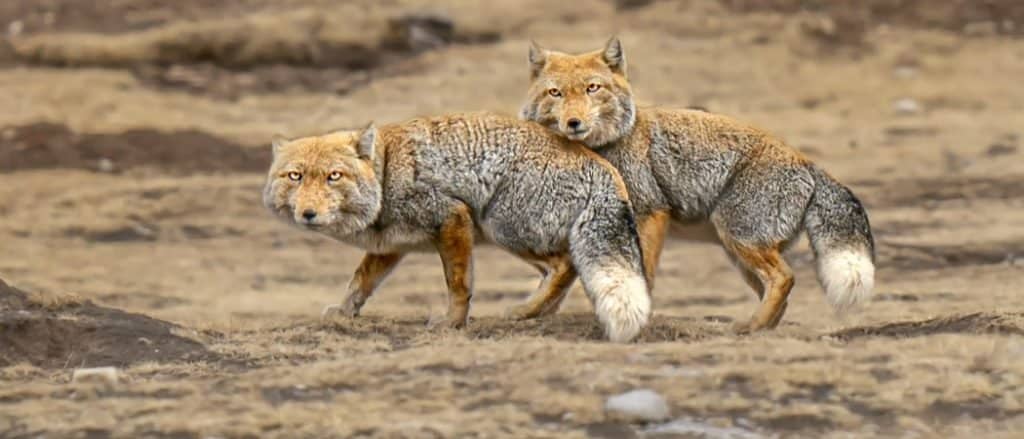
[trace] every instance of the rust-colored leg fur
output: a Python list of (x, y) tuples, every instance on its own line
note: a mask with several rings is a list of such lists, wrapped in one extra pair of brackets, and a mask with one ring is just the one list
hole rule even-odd
[(458, 206), (442, 226), (436, 245), (443, 264), (449, 295), (449, 304), (445, 326), (452, 328), (459, 328), (464, 327), (467, 321), (472, 293), (472, 253), (474, 229), (472, 217), (469, 209), (465, 206)]
[(335, 312), (347, 317), (353, 317), (358, 316), (361, 308), (388, 275), (405, 255), (400, 253), (390, 254), (366, 254), (357, 268), (347, 287), (348, 296), (342, 305), (329, 305), (322, 311), (322, 319), (330, 318)]
[(544, 277), (536, 292), (524, 303), (510, 308), (506, 313), (507, 317), (517, 320), (534, 318), (555, 313), (568, 293), (569, 289), (578, 276), (568, 254), (545, 258), (541, 258), (524, 255), (522, 256), (540, 270)]
[[(525, 254), (520, 256), (538, 269), (544, 277), (536, 292), (529, 297), (525, 303), (510, 308), (506, 313), (507, 317), (518, 320), (534, 318), (555, 313), (568, 293), (569, 289), (578, 276), (568, 254), (546, 257)], [(652, 289), (656, 270), (670, 221), (669, 211), (659, 211), (639, 220), (638, 231), (643, 256), (648, 290)]]
[[(740, 265), (738, 268), (743, 276), (746, 283), (750, 286), (757, 296), (759, 301), (763, 300), (764, 294), (764, 290), (760, 280), (755, 273)], [(778, 325), (785, 313), (789, 301), (785, 301), (782, 305), (782, 309), (777, 314), (773, 321), (769, 324), (768, 328), (774, 328)], [(733, 258), (734, 262), (738, 263), (735, 258)]]
[(727, 250), (735, 259), (743, 272), (748, 284), (757, 292), (761, 299), (760, 305), (748, 322), (742, 322), (736, 325), (735, 330), (739, 333), (746, 333), (759, 330), (772, 328), (777, 325), (785, 311), (788, 296), (794, 284), (794, 279), (791, 269), (782, 257), (778, 245), (766, 248), (756, 248), (743, 245), (730, 240), (722, 239)]
[(662, 251), (667, 229), (670, 222), (670, 216), (668, 211), (658, 211), (648, 216), (640, 219), (637, 230), (640, 237), (641, 249), (644, 261), (645, 275), (649, 291), (654, 289), (654, 281), (656, 270), (660, 257)]

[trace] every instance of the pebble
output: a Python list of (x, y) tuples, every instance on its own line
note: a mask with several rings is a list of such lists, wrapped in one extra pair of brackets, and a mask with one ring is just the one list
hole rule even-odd
[(115, 166), (113, 161), (107, 158), (100, 158), (97, 163), (97, 171), (105, 173), (110, 173), (115, 170)]
[(72, 379), (72, 383), (95, 383), (104, 384), (110, 386), (114, 386), (119, 382), (120, 376), (118, 369), (114, 367), (98, 367), (96, 368), (81, 368), (73, 370)]
[(605, 405), (605, 411), (609, 417), (629, 422), (654, 422), (667, 420), (670, 416), (669, 408), (665, 399), (658, 393), (648, 389), (638, 389), (607, 398)]
[(24, 29), (24, 25), (22, 21), (16, 20), (17, 21), (10, 22), (7, 30), (8, 36), (13, 38), (20, 36)]
[(919, 103), (915, 100), (911, 98), (902, 98), (897, 100), (893, 103), (893, 107), (896, 112), (903, 114), (915, 114), (921, 112), (921, 107)]

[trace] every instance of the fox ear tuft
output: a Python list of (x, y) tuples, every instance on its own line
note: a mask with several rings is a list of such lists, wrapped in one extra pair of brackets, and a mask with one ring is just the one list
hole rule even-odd
[(276, 134), (272, 136), (272, 152), (275, 156), (282, 147), (290, 141), (286, 137), (280, 134)]
[(614, 72), (624, 75), (626, 74), (626, 61), (622, 45), (618, 37), (614, 36), (607, 41), (601, 55), (603, 60), (612, 70)]
[(528, 60), (530, 65), (531, 79), (535, 79), (547, 63), (549, 52), (534, 41), (531, 40), (529, 51)]
[(357, 147), (357, 153), (361, 159), (371, 159), (374, 157), (376, 137), (377, 137), (377, 129), (374, 123), (370, 122), (362, 131), (359, 136), (359, 141)]

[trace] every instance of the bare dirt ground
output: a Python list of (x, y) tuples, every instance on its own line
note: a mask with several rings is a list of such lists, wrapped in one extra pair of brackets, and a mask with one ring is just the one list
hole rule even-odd
[[(833, 2), (732, 0), (540, 2), (315, 0), (149, 1), (11, 0), (0, 4), (0, 198), (0, 279), (0, 338), (0, 437), (239, 437), (1019, 437), (1024, 428), (1024, 96), (1024, 12), (1017, 1), (896, 1)], [(852, 187), (866, 202), (878, 242), (877, 297), (867, 310), (836, 318), (822, 299), (806, 244), (790, 252), (798, 280), (783, 325), (775, 332), (739, 337), (729, 333), (730, 324), (754, 311), (755, 299), (718, 247), (670, 241), (659, 271), (654, 324), (634, 346), (604, 344), (579, 286), (559, 315), (525, 323), (503, 320), (501, 311), (524, 299), (538, 280), (532, 268), (491, 247), (479, 250), (472, 322), (463, 332), (431, 332), (425, 323), (444, 312), (444, 281), (435, 255), (408, 258), (355, 320), (318, 321), (320, 309), (339, 300), (360, 252), (280, 224), (263, 212), (259, 198), (272, 133), (298, 135), (459, 110), (516, 111), (526, 85), (527, 41), (572, 51), (596, 48), (613, 32), (623, 37), (636, 93), (644, 104), (701, 107), (747, 120), (779, 134)], [(603, 412), (606, 397), (636, 388), (654, 388), (670, 403), (671, 423), (625, 424)], [(119, 366), (124, 374), (117, 386), (70, 383), (73, 368)]]

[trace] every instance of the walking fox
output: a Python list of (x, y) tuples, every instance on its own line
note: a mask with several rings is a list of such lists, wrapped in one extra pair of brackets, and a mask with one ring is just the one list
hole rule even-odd
[(635, 107), (626, 72), (626, 61), (620, 41), (613, 37), (602, 50), (576, 55), (546, 50), (533, 43), (529, 55), (531, 77), (527, 100), (519, 117), (538, 122), (572, 140), (583, 142), (614, 164), (624, 178), (638, 221), (649, 285), (653, 285), (653, 275), (670, 219), (678, 224), (710, 223), (716, 232), (711, 236), (720, 243), (762, 302), (750, 320), (737, 325), (736, 330), (745, 332), (775, 327), (783, 315), (794, 280), (792, 271), (780, 254), (803, 228), (807, 231), (816, 258), (818, 276), (830, 303), (839, 311), (870, 298), (874, 276), (874, 244), (867, 215), (858, 198), (846, 187), (778, 138), (732, 119), (702, 111)]
[(367, 252), (352, 278), (345, 303), (326, 309), (354, 317), (379, 284), (408, 252), (434, 250), (441, 256), (449, 292), (447, 326), (460, 327), (466, 324), (472, 291), (472, 246), (480, 239), (492, 242), (532, 263), (546, 275), (526, 309), (556, 309), (578, 274), (610, 341), (624, 342), (633, 339), (649, 320), (650, 303), (639, 239), (625, 186), (614, 167), (584, 146), (566, 140), (535, 123), (492, 114), (479, 113), (415, 119), (397, 124), (290, 140), (276, 138), (273, 143), (274, 156), (264, 191), (264, 206), (286, 221), (361, 248)]

